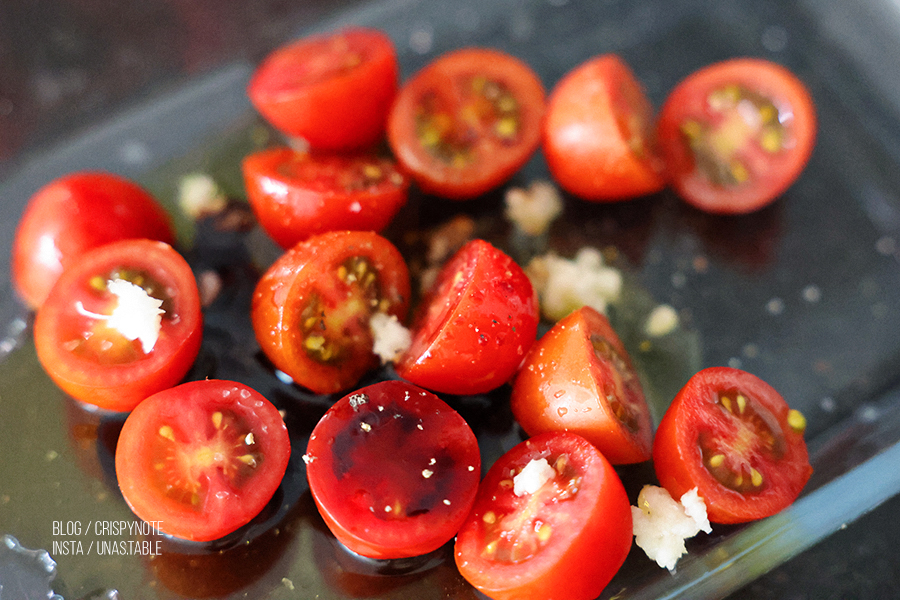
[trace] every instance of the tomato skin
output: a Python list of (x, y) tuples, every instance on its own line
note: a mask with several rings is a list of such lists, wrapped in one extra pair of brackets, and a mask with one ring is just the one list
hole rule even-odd
[[(80, 401), (113, 411), (129, 411), (148, 396), (178, 383), (190, 369), (199, 351), (202, 338), (202, 315), (198, 289), (192, 272), (186, 261), (168, 244), (152, 240), (137, 239), (113, 242), (86, 252), (60, 276), (35, 318), (34, 335), (38, 359), (47, 373), (62, 390)], [(130, 356), (119, 357), (118, 353), (139, 346), (138, 342), (129, 342), (120, 333), (112, 333), (97, 319), (85, 316), (82, 311), (109, 314), (111, 297), (108, 292), (101, 294), (92, 289), (92, 279), (98, 276), (105, 277), (116, 268), (142, 272), (160, 285), (161, 291), (168, 299), (159, 338), (149, 354), (135, 349)], [(96, 345), (89, 346), (94, 339), (109, 340), (111, 348), (98, 350)], [(83, 347), (74, 343), (81, 340)]]
[(317, 424), (311, 436), (305, 457), (311, 492), (321, 515), (338, 540), (351, 550), (366, 557), (381, 559), (414, 557), (436, 550), (452, 539), (472, 507), (480, 478), (480, 455), (475, 435), (461, 416), (435, 395), (406, 382), (389, 380), (359, 389), (336, 402)]
[[(675, 499), (696, 486), (706, 502), (710, 522), (727, 524), (751, 521), (775, 514), (792, 503), (799, 495), (812, 473), (802, 432), (792, 429), (789, 423), (789, 408), (785, 401), (771, 386), (752, 374), (734, 368), (712, 367), (696, 373), (676, 396), (663, 418), (656, 433), (653, 449), (654, 468), (661, 484)], [(743, 456), (761, 475), (763, 483), (758, 492), (744, 493), (722, 484), (704, 464), (703, 445), (717, 448), (736, 438), (735, 447), (743, 447), (750, 457)], [(757, 415), (753, 442), (746, 442), (747, 437), (729, 416), (718, 401), (719, 393), (738, 390), (747, 398), (747, 415)], [(763, 423), (771, 432), (776, 450), (759, 448), (758, 423)]]
[(594, 444), (613, 465), (642, 462), (650, 459), (653, 438), (651, 417), (639, 380), (626, 349), (605, 316), (590, 307), (583, 307), (562, 319), (534, 344), (515, 378), (510, 402), (514, 417), (529, 436), (548, 431), (571, 431), (584, 437)]
[[(257, 283), (251, 306), (251, 321), (260, 347), (273, 364), (299, 384), (319, 394), (329, 394), (347, 390), (354, 386), (364, 374), (378, 365), (378, 359), (372, 352), (373, 341), (368, 322), (373, 312), (379, 309), (405, 323), (411, 294), (408, 267), (398, 249), (383, 237), (373, 232), (349, 231), (334, 231), (317, 235), (297, 244), (272, 264)], [(341, 266), (355, 257), (363, 258), (368, 273), (374, 273), (373, 287), (366, 288), (377, 295), (360, 301), (360, 293), (346, 274), (341, 278)], [(306, 343), (316, 335), (322, 335), (325, 343), (339, 346), (342, 354), (318, 361)], [(304, 329), (304, 322), (313, 317), (314, 324)], [(304, 314), (314, 306), (319, 306), (312, 314)]]
[[(545, 91), (539, 78), (529, 66), (515, 57), (496, 50), (480, 48), (466, 48), (444, 54), (427, 65), (402, 86), (389, 116), (387, 127), (388, 141), (398, 161), (411, 175), (421, 189), (428, 193), (456, 200), (473, 198), (502, 184), (520, 169), (540, 144), (540, 123), (545, 110)], [(513, 118), (515, 132), (505, 136), (497, 133), (496, 108), (487, 107), (489, 100), (473, 90), (473, 80), (482, 77), (508, 93), (516, 107)], [(429, 148), (422, 137), (435, 136), (434, 147), (447, 145), (447, 152), (463, 164), (454, 164), (454, 159), (443, 157)], [(426, 105), (432, 101), (438, 114), (427, 133), (423, 133), (423, 119), (427, 117)], [(453, 143), (465, 147), (458, 152)]]
[(603, 202), (624, 200), (661, 191), (665, 185), (662, 161), (656, 148), (653, 109), (640, 84), (626, 63), (617, 55), (605, 54), (586, 61), (565, 75), (551, 91), (543, 127), (542, 148), (553, 179), (565, 190), (585, 200)]
[(303, 138), (313, 149), (330, 150), (345, 150), (372, 146), (382, 138), (387, 117), (399, 85), (399, 68), (395, 49), (389, 37), (377, 30), (359, 27), (352, 27), (337, 32), (305, 38), (276, 49), (257, 68), (248, 85), (248, 94), (253, 105), (274, 127), (291, 136)]
[[(542, 433), (515, 446), (492, 466), (479, 488), (474, 507), (458, 534), (455, 547), (455, 560), (462, 576), (483, 593), (495, 600), (589, 600), (597, 597), (622, 565), (632, 545), (632, 523), (629, 500), (620, 479), (612, 466), (594, 446), (576, 434), (565, 432)], [(552, 466), (561, 454), (566, 454), (568, 472), (580, 477), (573, 493), (564, 499), (560, 494), (535, 500), (536, 494), (519, 497), (513, 495), (510, 474), (521, 469), (533, 459), (547, 458)], [(518, 531), (504, 531), (502, 542), (515, 546), (534, 545), (537, 526), (548, 524), (550, 535), (529, 557), (518, 560), (497, 560), (486, 554), (486, 538), (495, 523), (502, 523), (504, 515), (513, 515)]]
[[(245, 158), (242, 165), (249, 203), (261, 226), (285, 250), (313, 235), (334, 230), (370, 230), (378, 232), (384, 229), (407, 201), (409, 181), (396, 167), (393, 161), (367, 153), (351, 154), (313, 154), (295, 151), (285, 146), (258, 151)], [(366, 171), (374, 171), (375, 175), (368, 176)]]
[(459, 395), (483, 393), (494, 389), (510, 380), (535, 340), (539, 318), (537, 296), (527, 275), (510, 257), (484, 240), (477, 239), (466, 243), (441, 269), (434, 285), (418, 309), (412, 327), (412, 344), (395, 365), (398, 374), (405, 379), (433, 391)]
[(131, 238), (149, 238), (173, 244), (174, 234), (168, 214), (149, 193), (135, 183), (117, 175), (99, 172), (76, 172), (61, 177), (45, 185), (30, 198), (18, 224), (12, 250), (11, 270), (14, 289), (21, 299), (33, 310), (43, 303), (59, 274), (85, 251), (113, 241)]
[[(240, 383), (221, 380), (203, 380), (183, 384), (154, 394), (141, 403), (126, 419), (116, 449), (116, 471), (121, 491), (131, 509), (139, 518), (156, 524), (159, 530), (170, 535), (192, 541), (209, 541), (221, 538), (249, 522), (266, 506), (280, 484), (286, 470), (291, 451), (288, 431), (276, 407), (256, 391)], [(197, 503), (186, 502), (181, 493), (198, 495)], [(244, 463), (235, 450), (249, 457)], [(189, 487), (192, 482), (200, 486), (196, 491)]]
[[(662, 106), (658, 118), (657, 133), (670, 184), (686, 202), (704, 211), (723, 214), (739, 214), (755, 211), (771, 203), (797, 180), (807, 163), (815, 145), (817, 122), (814, 101), (802, 82), (786, 68), (763, 59), (737, 58), (710, 65), (691, 74), (674, 88)], [(716, 109), (709, 100), (717, 92), (728, 91), (728, 86), (740, 90), (749, 98), (756, 97), (774, 107), (777, 123), (777, 149), (765, 150), (762, 137), (750, 143), (747, 138), (761, 132), (748, 132), (747, 122), (736, 117), (738, 111)], [(692, 150), (684, 129), (689, 122), (701, 127), (711, 124), (720, 127), (703, 140), (710, 145), (709, 155), (720, 161), (740, 161), (738, 175), (747, 180), (740, 183), (717, 183), (710, 175), (717, 172), (711, 167), (698, 166), (698, 155)], [(720, 166), (731, 172), (735, 167), (730, 163)], [(730, 151), (734, 155), (722, 156)]]

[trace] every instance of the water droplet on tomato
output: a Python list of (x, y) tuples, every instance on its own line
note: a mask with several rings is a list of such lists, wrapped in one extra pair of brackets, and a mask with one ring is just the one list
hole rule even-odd
[(566, 407), (559, 407), (557, 410), (558, 415), (562, 418), (563, 417), (567, 414), (568, 410)]

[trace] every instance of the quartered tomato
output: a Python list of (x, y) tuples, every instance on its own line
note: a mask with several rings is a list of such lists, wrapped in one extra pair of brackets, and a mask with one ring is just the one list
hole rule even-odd
[(395, 365), (400, 376), (418, 385), (439, 392), (454, 394), (475, 394), (490, 391), (510, 380), (536, 338), (538, 318), (538, 300), (528, 277), (510, 257), (484, 240), (476, 239), (467, 243), (441, 268), (436, 281), (419, 308), (412, 326), (412, 344)]
[(616, 471), (598, 450), (584, 438), (572, 433), (557, 432), (540, 434), (515, 446), (493, 465), (480, 486), (474, 507), (458, 534), (455, 546), (455, 559), (460, 572), (473, 586), (494, 600), (591, 600), (598, 596), (624, 562), (632, 544), (632, 521), (629, 500)]
[(660, 191), (664, 188), (663, 164), (657, 150), (653, 109), (640, 84), (626, 63), (617, 55), (607, 54), (590, 59), (567, 74), (557, 83), (550, 95), (543, 129), (542, 146), (552, 177), (563, 189), (586, 200), (599, 201), (623, 200)]
[(733, 368), (715, 367), (703, 370), (693, 376), (676, 396), (659, 425), (653, 445), (654, 466), (660, 483), (675, 499), (695, 487), (706, 502), (709, 520), (718, 523), (740, 523), (772, 515), (791, 504), (798, 496), (812, 473), (804, 440), (805, 419), (798, 411), (790, 409), (783, 398), (769, 385), (752, 374)]
[(716, 63), (694, 73), (677, 85), (661, 108), (658, 121), (658, 137), (670, 182), (681, 197), (694, 206), (711, 213), (748, 213), (771, 203), (797, 179), (809, 160), (816, 138), (816, 116), (813, 100), (802, 82), (784, 67), (761, 59), (739, 58)]
[(34, 332), (37, 355), (44, 369), (59, 387), (78, 400), (114, 411), (129, 411), (151, 394), (178, 383), (190, 369), (199, 351), (202, 334), (201, 306), (196, 281), (188, 264), (176, 250), (162, 242), (138, 239), (114, 242), (86, 252), (63, 272), (36, 315)]
[(405, 382), (385, 381), (361, 389), (342, 398), (327, 412), (313, 430), (305, 457), (311, 492), (324, 520), (339, 541), (357, 554), (378, 559), (412, 557), (436, 550), (453, 538), (472, 506), (480, 477), (480, 455), (475, 435), (461, 416), (435, 395)]
[(14, 287), (18, 295), (34, 310), (41, 305), (61, 272), (70, 265), (76, 263), (83, 252), (110, 242), (131, 238), (147, 238), (173, 243), (174, 233), (167, 213), (148, 192), (133, 182), (116, 175), (97, 172), (80, 172), (70, 174), (48, 183), (30, 198), (18, 225), (12, 250), (11, 274)]
[(642, 462), (650, 459), (653, 436), (651, 419), (640, 381), (625, 348), (606, 317), (590, 307), (583, 307), (562, 319), (533, 346), (515, 378), (511, 398), (511, 407), (518, 422), (529, 435), (550, 431), (573, 431), (591, 441), (612, 464), (620, 464)]
[(407, 315), (410, 297), (409, 273), (403, 257), (389, 241), (374, 232), (335, 231), (318, 235), (296, 245), (273, 263), (257, 284), (251, 309), (251, 317), (256, 337), (263, 351), (276, 367), (291, 377), (298, 384), (320, 394), (334, 393), (352, 388), (366, 372), (378, 365), (378, 358), (373, 352), (373, 336), (370, 326), (372, 315), (380, 312), (404, 321)]
[(421, 189), (429, 193), (455, 199), (473, 198), (503, 183), (522, 167), (539, 145), (541, 120), (545, 109), (545, 94), (542, 83), (530, 67), (513, 56), (492, 49), (468, 48), (442, 55), (418, 72), (402, 87), (389, 116), (387, 132), (390, 145), (400, 164), (409, 171)]
[(407, 200), (409, 181), (392, 160), (369, 153), (310, 153), (279, 147), (260, 151), (245, 158), (242, 165), (248, 199), (260, 225), (282, 248), (288, 248), (312, 235), (335, 230), (363, 230), (380, 231), (387, 226)]
[(249, 522), (266, 506), (282, 481), (291, 452), (288, 431), (276, 407), (256, 391), (239, 383), (219, 380), (204, 380), (183, 384), (154, 394), (138, 406), (128, 417), (122, 429), (116, 449), (116, 473), (124, 499), (139, 518), (154, 523), (164, 533), (188, 540), (207, 541), (221, 538)]
[(388, 113), (398, 88), (399, 70), (395, 49), (390, 39), (381, 31), (357, 27), (322, 35), (312, 36), (286, 45), (274, 51), (258, 67), (248, 84), (248, 94), (256, 109), (276, 128), (289, 135), (303, 138), (312, 148), (333, 150), (369, 147), (382, 138)]

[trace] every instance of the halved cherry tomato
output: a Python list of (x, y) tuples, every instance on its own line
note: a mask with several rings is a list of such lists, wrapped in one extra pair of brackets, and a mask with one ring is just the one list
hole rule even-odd
[(740, 523), (772, 515), (791, 504), (798, 496), (812, 473), (803, 436), (805, 420), (800, 412), (790, 409), (785, 401), (771, 386), (752, 374), (734, 368), (712, 367), (696, 373), (676, 396), (659, 425), (653, 445), (654, 466), (660, 483), (676, 498), (695, 487), (706, 503), (709, 521), (719, 523)]
[(563, 189), (586, 200), (599, 201), (617, 201), (657, 192), (664, 188), (663, 164), (656, 146), (653, 109), (640, 84), (626, 63), (617, 55), (607, 54), (590, 59), (565, 75), (556, 85), (550, 95), (543, 129), (542, 146), (552, 177)]
[(409, 181), (392, 160), (369, 153), (327, 154), (296, 151), (285, 146), (259, 151), (245, 158), (243, 164), (244, 179), (249, 202), (261, 226), (282, 248), (288, 248), (312, 235), (334, 230), (363, 230), (380, 231), (387, 226), (407, 200)]
[(519, 444), (505, 454), (493, 465), (479, 488), (474, 507), (458, 534), (455, 547), (455, 559), (461, 574), (475, 587), (494, 600), (589, 600), (597, 597), (622, 565), (632, 545), (632, 521), (628, 497), (614, 468), (592, 444), (574, 433), (554, 432), (541, 434)]
[(528, 276), (510, 257), (484, 240), (476, 239), (467, 243), (442, 267), (433, 286), (420, 306), (412, 326), (412, 344), (395, 365), (399, 376), (427, 389), (450, 394), (475, 394), (490, 391), (510, 380), (536, 338), (538, 319), (538, 301)]
[(626, 349), (605, 316), (590, 307), (583, 307), (562, 319), (533, 346), (515, 378), (511, 398), (512, 411), (518, 422), (529, 436), (548, 431), (570, 431), (581, 435), (593, 443), (612, 464), (621, 464), (642, 462), (650, 459), (653, 438), (651, 417), (640, 382)]
[(18, 295), (34, 310), (41, 305), (61, 272), (68, 266), (76, 263), (83, 252), (110, 242), (131, 238), (147, 238), (173, 243), (174, 233), (167, 213), (148, 192), (133, 182), (116, 175), (97, 172), (81, 172), (70, 174), (48, 183), (31, 197), (18, 224), (13, 247), (11, 267), (13, 285)]
[(338, 539), (351, 550), (364, 556), (382, 559), (418, 556), (440, 548), (454, 536), (472, 507), (480, 478), (480, 454), (474, 433), (459, 414), (436, 396), (409, 383), (398, 381), (385, 381), (363, 388), (339, 400), (319, 421), (310, 438), (305, 459), (311, 492), (325, 522)]
[[(114, 242), (86, 252), (63, 272), (36, 316), (34, 327), (35, 345), (40, 363), (57, 385), (77, 400), (115, 411), (129, 411), (149, 395), (178, 383), (190, 369), (199, 351), (202, 335), (201, 307), (196, 281), (188, 264), (176, 250), (162, 242), (138, 239)], [(153, 339), (153, 320), (159, 311), (158, 339)], [(128, 300), (123, 288), (138, 296), (140, 303)], [(146, 303), (154, 303), (148, 315)]]
[(378, 365), (378, 357), (372, 353), (373, 343), (370, 321), (373, 314), (379, 312), (393, 316), (402, 322), (406, 319), (410, 298), (410, 286), (408, 269), (400, 252), (388, 240), (373, 232), (336, 231), (320, 234), (296, 245), (270, 267), (257, 284), (251, 309), (251, 317), (256, 337), (263, 351), (276, 367), (291, 377), (298, 384), (320, 394), (328, 394), (350, 389), (366, 372)]
[(491, 49), (467, 48), (442, 55), (418, 72), (402, 87), (389, 116), (387, 129), (388, 141), (400, 164), (408, 170), (421, 189), (429, 193), (455, 199), (465, 199), (475, 197), (503, 183), (522, 167), (539, 145), (541, 120), (545, 110), (545, 93), (542, 83), (530, 67), (513, 56)]
[(817, 121), (812, 97), (801, 81), (784, 67), (762, 59), (740, 58), (716, 63), (694, 73), (679, 83), (666, 100), (659, 114), (657, 133), (670, 182), (684, 200), (700, 209), (714, 213), (748, 213), (771, 203), (797, 179), (809, 160), (815, 143)]
[(248, 94), (255, 107), (273, 126), (289, 135), (303, 138), (312, 148), (333, 150), (368, 147), (380, 140), (384, 133), (386, 118), (398, 89), (399, 71), (395, 49), (390, 39), (382, 32), (372, 29), (356, 27), (327, 34), (308, 37), (276, 49), (258, 67), (248, 85)]
[(122, 429), (116, 449), (116, 473), (123, 496), (135, 514), (143, 520), (155, 523), (163, 533), (189, 540), (204, 541), (219, 539), (251, 521), (268, 503), (281, 483), (291, 452), (288, 431), (277, 408), (256, 391), (240, 383), (218, 380), (203, 380), (182, 384), (150, 396), (129, 415)]

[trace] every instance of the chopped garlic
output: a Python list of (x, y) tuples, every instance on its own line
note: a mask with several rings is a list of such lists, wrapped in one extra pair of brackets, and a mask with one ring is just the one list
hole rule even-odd
[(684, 540), (694, 536), (701, 531), (710, 533), (711, 529), (707, 516), (705, 503), (695, 488), (682, 495), (680, 503), (675, 501), (665, 489), (657, 486), (645, 485), (638, 496), (638, 507), (631, 507), (635, 540), (636, 544), (645, 551), (648, 557), (656, 561), (660, 566), (673, 571), (679, 559), (686, 551)]
[(372, 352), (381, 358), (382, 364), (396, 361), (410, 346), (412, 341), (410, 332), (395, 316), (377, 312), (372, 315), (369, 326), (374, 339)]
[(539, 295), (541, 310), (546, 318), (556, 321), (583, 306), (589, 306), (602, 313), (606, 312), (607, 305), (618, 300), (622, 286), (622, 275), (619, 270), (605, 265), (601, 254), (596, 248), (584, 247), (579, 250), (573, 259), (562, 258), (552, 252), (536, 258), (527, 266), (526, 271)]
[(195, 220), (211, 214), (215, 214), (224, 209), (227, 203), (227, 198), (213, 178), (207, 174), (199, 173), (194, 173), (183, 176), (179, 183), (178, 196), (178, 203), (183, 212)]
[(111, 315), (103, 315), (89, 312), (85, 310), (80, 302), (76, 303), (77, 310), (86, 316), (106, 321), (107, 326), (118, 331), (129, 341), (140, 340), (144, 354), (152, 351), (158, 339), (162, 324), (162, 315), (166, 312), (161, 309), (163, 301), (148, 294), (145, 289), (124, 279), (115, 279), (107, 283), (107, 289), (118, 298), (118, 302)]
[(562, 213), (563, 207), (561, 196), (556, 186), (547, 181), (536, 180), (526, 189), (515, 187), (509, 189), (505, 195), (505, 213), (506, 217), (528, 235), (536, 236), (545, 233), (553, 221)]
[(554, 477), (555, 471), (545, 458), (531, 460), (513, 479), (514, 491), (515, 495), (520, 497), (529, 494), (533, 494), (538, 490), (548, 481)]
[(646, 320), (644, 328), (646, 334), (651, 337), (661, 337), (668, 334), (677, 327), (679, 320), (678, 314), (673, 307), (667, 304), (660, 304), (653, 309)]

